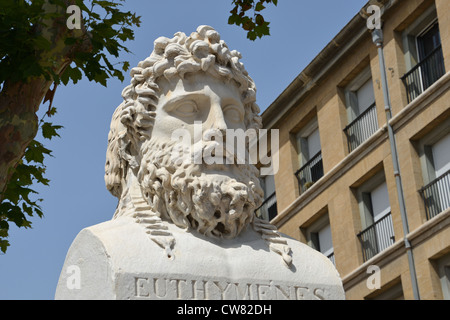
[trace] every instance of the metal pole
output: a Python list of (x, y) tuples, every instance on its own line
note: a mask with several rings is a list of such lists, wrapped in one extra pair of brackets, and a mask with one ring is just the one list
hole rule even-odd
[(387, 81), (385, 62), (383, 47), (384, 39), (382, 29), (376, 29), (372, 31), (372, 39), (378, 50), (382, 86), (385, 106), (385, 111), (386, 115), (388, 132), (393, 163), (394, 175), (395, 177), (400, 210), (403, 228), (405, 246), (407, 253), (412, 286), (414, 298), (416, 300), (420, 300), (416, 273), (412, 248), (410, 243), (406, 236), (409, 232), (409, 226), (406, 211), (401, 177), (400, 173), (396, 143), (394, 132), (392, 127), (389, 122), (392, 116), (390, 98)]

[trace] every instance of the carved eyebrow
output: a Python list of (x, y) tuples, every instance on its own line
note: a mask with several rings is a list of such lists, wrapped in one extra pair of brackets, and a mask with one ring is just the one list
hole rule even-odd
[(243, 109), (244, 109), (244, 106), (242, 101), (241, 100), (237, 100), (231, 97), (229, 97), (225, 99), (224, 107), (231, 105), (234, 105)]
[(176, 108), (178, 103), (185, 100), (194, 100), (195, 102), (195, 98), (205, 98), (206, 96), (207, 95), (201, 92), (191, 92), (193, 93), (188, 93), (180, 95), (170, 99), (161, 107), (167, 111), (171, 111), (175, 108)]

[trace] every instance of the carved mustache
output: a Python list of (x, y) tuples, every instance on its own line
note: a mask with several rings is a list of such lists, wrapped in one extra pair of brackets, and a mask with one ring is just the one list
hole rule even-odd
[(174, 158), (175, 162), (183, 158), (184, 160), (188, 159), (190, 163), (211, 165), (215, 164), (220, 165), (235, 165), (250, 164), (245, 160), (248, 159), (248, 153), (246, 149), (243, 155), (236, 146), (230, 147), (226, 142), (218, 141), (202, 140), (189, 147), (181, 147), (183, 156), (178, 159)]
[(201, 143), (203, 143), (202, 150), (203, 159), (208, 163), (208, 159), (209, 160), (223, 159), (224, 160), (223, 164), (233, 164), (244, 163), (246, 159), (241, 159), (235, 150), (228, 150), (226, 143), (222, 143), (215, 141), (205, 141)]

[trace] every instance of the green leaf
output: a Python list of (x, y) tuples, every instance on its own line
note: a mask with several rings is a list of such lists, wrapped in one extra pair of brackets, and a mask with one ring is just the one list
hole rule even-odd
[(259, 12), (265, 9), (265, 7), (262, 2), (258, 2), (255, 7), (255, 11), (258, 12)]
[(45, 51), (51, 50), (51, 42), (42, 36), (38, 36), (34, 39), (34, 43), (36, 47), (42, 50), (47, 50)]
[[(276, 6), (279, 2), (276, 0), (261, 0), (257, 1), (253, 0), (233, 0), (232, 3), (234, 6), (230, 13), (231, 14), (228, 19), (228, 24), (234, 24), (243, 28), (247, 33), (247, 38), (253, 41), (257, 38), (262, 38), (262, 37), (270, 34), (269, 22), (266, 22), (261, 12), (266, 9), (265, 3), (268, 4), (273, 4)], [(253, 7), (253, 15), (248, 13)]]
[(127, 61), (123, 63), (122, 68), (123, 71), (126, 72), (129, 70), (130, 65), (131, 64)]
[(9, 241), (8, 240), (4, 240), (0, 238), (0, 250), (4, 253), (6, 253), (7, 249), (10, 245)]
[(0, 229), (7, 229), (5, 230), (9, 229), (9, 224), (5, 221), (1, 221), (0, 219)]
[(250, 30), (247, 34), (247, 37), (248, 39), (253, 41), (256, 40), (257, 36), (256, 32), (252, 30), (251, 32)]
[(263, 16), (259, 14), (255, 16), (255, 20), (257, 25), (261, 25), (264, 24), (265, 21), (264, 20)]
[(46, 113), (47, 116), (49, 117), (53, 116), (57, 113), (57, 109), (55, 107), (51, 107)]
[(78, 40), (76, 40), (78, 39), (73, 37), (69, 37), (65, 39), (64, 42), (65, 45), (70, 46), (76, 44)]
[(43, 137), (47, 139), (51, 139), (56, 136), (59, 137), (61, 136), (57, 133), (57, 130), (61, 129), (63, 127), (58, 125), (53, 125), (53, 124), (48, 122), (44, 122), (41, 128)]
[(36, 144), (36, 141), (32, 141), (26, 150), (24, 156), (28, 163), (33, 162), (43, 164), (44, 158), (44, 154)]
[(75, 85), (79, 80), (81, 80), (82, 79), (82, 75), (81, 71), (77, 68), (72, 68), (70, 73), (69, 76)]

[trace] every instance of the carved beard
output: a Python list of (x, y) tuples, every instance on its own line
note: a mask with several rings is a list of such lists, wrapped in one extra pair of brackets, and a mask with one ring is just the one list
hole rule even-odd
[(172, 151), (175, 143), (160, 143), (152, 138), (143, 148), (143, 157), (138, 175), (143, 195), (155, 213), (159, 214), (161, 218), (172, 222), (180, 228), (195, 230), (202, 234), (213, 237), (234, 238), (249, 224), (253, 221), (255, 209), (262, 203), (263, 191), (260, 186), (256, 167), (250, 164), (214, 165), (198, 164), (176, 164), (171, 158)]

